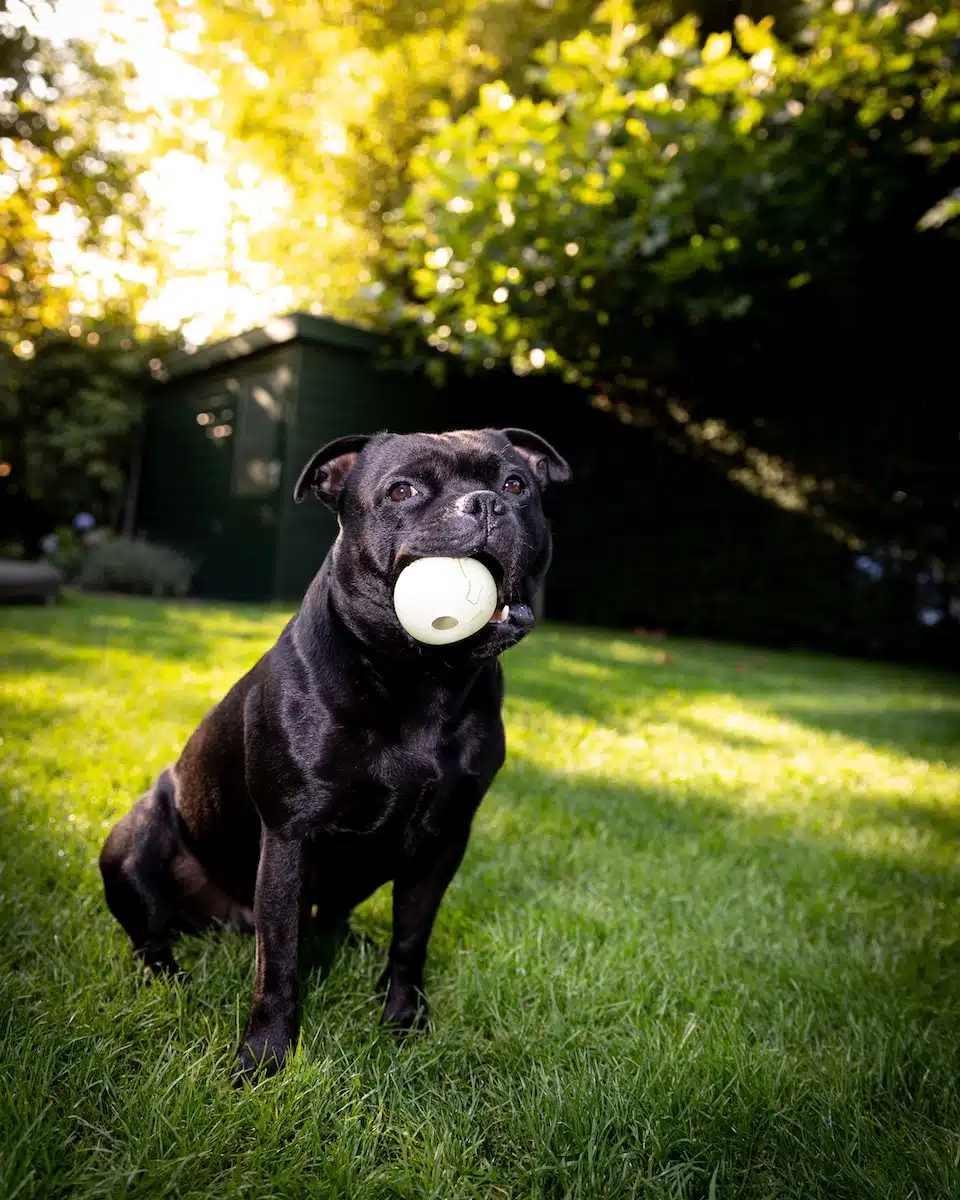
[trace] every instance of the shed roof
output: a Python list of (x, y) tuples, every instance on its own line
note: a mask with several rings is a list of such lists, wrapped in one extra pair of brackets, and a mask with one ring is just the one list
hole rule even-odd
[(165, 357), (154, 377), (164, 381), (201, 373), (220, 365), (253, 355), (281, 344), (298, 341), (372, 353), (384, 344), (379, 334), (331, 319), (302, 312), (295, 312), (271, 320), (262, 327), (220, 341), (207, 344), (194, 351), (176, 351)]

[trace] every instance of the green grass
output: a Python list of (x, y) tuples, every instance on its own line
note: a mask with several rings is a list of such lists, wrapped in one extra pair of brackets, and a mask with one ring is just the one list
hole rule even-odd
[(399, 1045), (379, 1029), (375, 983), (389, 935), (389, 894), (380, 892), (354, 914), (362, 944), (342, 947), (328, 972), (305, 983), (302, 1045), (286, 1071), (251, 1092), (232, 1091), (227, 1072), (251, 994), (252, 944), (236, 934), (189, 939), (181, 948), (187, 982), (146, 986), (136, 976), (124, 937), (103, 906), (95, 857), (105, 832), (177, 750), (197, 720), (278, 633), (284, 612), (102, 599), (73, 599), (57, 609), (0, 609), (0, 758), (0, 1197), (434, 1197), (451, 1200), (587, 1197), (913, 1197), (924, 1200), (960, 1195), (960, 684), (943, 675), (820, 657), (548, 628), (507, 656), (510, 761), (481, 810), (466, 860), (440, 912), (427, 969), (434, 1028)]

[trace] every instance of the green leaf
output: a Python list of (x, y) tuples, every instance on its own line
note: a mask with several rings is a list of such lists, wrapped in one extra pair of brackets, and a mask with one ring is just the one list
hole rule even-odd
[(710, 64), (718, 62), (727, 56), (730, 52), (732, 43), (730, 32), (712, 33), (707, 39), (701, 52), (701, 57), (704, 64)]

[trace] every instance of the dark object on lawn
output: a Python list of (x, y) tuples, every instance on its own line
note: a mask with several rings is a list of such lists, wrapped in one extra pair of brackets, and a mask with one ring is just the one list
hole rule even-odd
[(46, 562), (25, 562), (4, 559), (0, 561), (0, 600), (7, 601), (40, 600), (47, 604), (55, 603), (58, 599), (62, 580), (61, 572)]
[[(546, 442), (525, 430), (341, 437), (313, 455), (295, 486), (296, 501), (310, 492), (337, 512), (341, 531), (294, 617), (274, 646), (204, 719), (177, 760), (112, 831), (100, 857), (107, 901), (150, 973), (176, 973), (170, 942), (176, 932), (218, 922), (257, 932), (253, 1006), (238, 1056), (237, 1079), (279, 1067), (298, 1033), (298, 944), (313, 909), (320, 927), (333, 927), (383, 883), (393, 880), (393, 936), (383, 982), (387, 990), (383, 1022), (406, 1029), (423, 1021), (422, 975), (427, 944), (440, 901), (465, 852), (474, 812), (503, 761), (502, 677), (497, 657), (533, 627), (532, 602), (549, 564), (552, 544), (539, 497), (544, 485), (569, 479), (569, 466)], [(411, 560), (434, 555), (476, 557), (495, 575), (499, 604), (489, 624), (466, 640), (445, 646), (423, 646), (404, 632), (393, 609), (393, 585)]]

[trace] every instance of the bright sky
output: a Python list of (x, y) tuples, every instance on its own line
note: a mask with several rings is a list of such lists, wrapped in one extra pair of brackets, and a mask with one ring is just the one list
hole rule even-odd
[[(206, 144), (204, 160), (177, 150), (155, 156), (140, 179), (150, 205), (146, 233), (161, 249), (165, 264), (155, 293), (140, 314), (144, 322), (158, 322), (171, 329), (181, 326), (192, 343), (259, 325), (293, 306), (293, 294), (269, 263), (250, 262), (247, 246), (249, 236), (282, 218), (289, 199), (284, 181), (266, 176), (253, 164), (239, 164), (227, 157), (222, 136), (200, 125), (189, 131)], [(95, 47), (98, 59), (105, 63), (127, 60), (137, 72), (128, 94), (131, 110), (152, 113), (158, 131), (175, 127), (170, 103), (180, 97), (206, 98), (216, 93), (211, 81), (176, 52), (192, 50), (203, 27), (198, 21), (172, 47), (153, 0), (59, 0), (55, 13), (44, 23), (43, 32), (54, 40), (79, 37)], [(119, 289), (116, 264), (77, 248), (76, 225), (66, 213), (48, 222), (57, 234), (57, 265), (82, 276), (80, 291), (87, 299)], [(150, 133), (147, 123), (111, 141), (149, 159)], [(244, 278), (242, 284), (230, 283), (230, 270)], [(151, 269), (148, 278), (157, 281), (157, 273)]]

